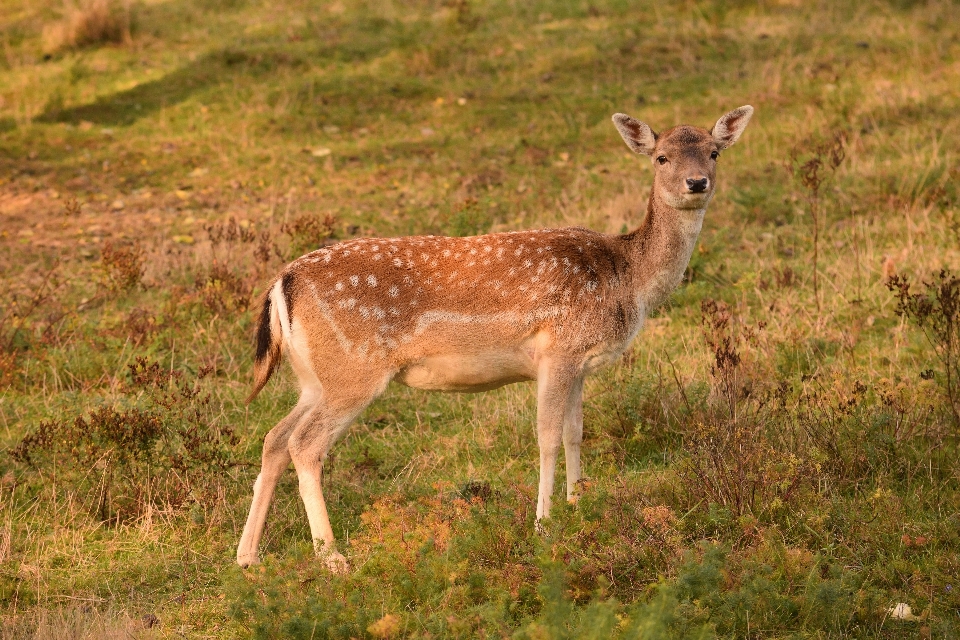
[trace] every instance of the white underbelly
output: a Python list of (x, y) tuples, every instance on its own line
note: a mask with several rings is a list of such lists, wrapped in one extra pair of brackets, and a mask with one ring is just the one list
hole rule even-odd
[(473, 392), (485, 391), (515, 382), (536, 379), (536, 365), (533, 359), (523, 348), (516, 350), (490, 351), (479, 353), (440, 355), (426, 357), (404, 367), (395, 377), (396, 381), (407, 386), (420, 389), (446, 391)]

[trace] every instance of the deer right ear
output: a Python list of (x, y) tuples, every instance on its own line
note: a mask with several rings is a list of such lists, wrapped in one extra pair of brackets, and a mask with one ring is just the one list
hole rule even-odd
[(629, 148), (636, 153), (647, 155), (652, 155), (656, 144), (657, 135), (648, 125), (625, 114), (617, 113), (612, 118), (614, 124)]

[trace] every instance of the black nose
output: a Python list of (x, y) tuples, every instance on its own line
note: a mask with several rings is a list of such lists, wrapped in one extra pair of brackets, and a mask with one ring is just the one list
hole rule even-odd
[(686, 183), (688, 190), (692, 193), (702, 193), (706, 191), (708, 183), (708, 178), (695, 179), (687, 178)]

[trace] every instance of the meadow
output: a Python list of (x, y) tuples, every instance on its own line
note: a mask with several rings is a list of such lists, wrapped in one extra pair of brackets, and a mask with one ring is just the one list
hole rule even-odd
[[(529, 0), (167, 0), (51, 2), (0, 1), (0, 638), (960, 638), (960, 280), (960, 17), (960, 4), (946, 2)], [(335, 533), (352, 570), (333, 576), (315, 559), (293, 470), (279, 482), (258, 565), (243, 571), (234, 560), (266, 432), (295, 404), (297, 388), (286, 364), (251, 405), (254, 303), (283, 263), (324, 244), (359, 236), (454, 234), (576, 225), (618, 234), (641, 224), (653, 173), (649, 159), (629, 153), (609, 119), (623, 111), (661, 130), (681, 122), (708, 127), (722, 114), (746, 103), (757, 111), (741, 140), (720, 158), (717, 190), (684, 282), (616, 365), (587, 380), (581, 498), (575, 506), (558, 500), (541, 533), (534, 531), (537, 479), (534, 386), (522, 383), (479, 395), (430, 394), (394, 385), (363, 414), (324, 464), (324, 489)]]

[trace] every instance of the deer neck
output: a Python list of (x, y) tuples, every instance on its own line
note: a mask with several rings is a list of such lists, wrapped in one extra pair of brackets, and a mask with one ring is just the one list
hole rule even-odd
[(701, 230), (706, 205), (700, 209), (677, 209), (670, 206), (659, 197), (654, 186), (649, 199), (646, 216), (640, 227), (624, 237), (628, 244), (629, 261), (633, 288), (636, 293), (638, 305), (648, 314), (661, 305), (681, 282)]

